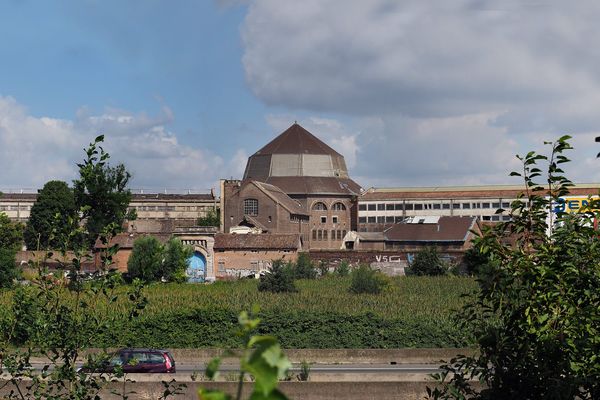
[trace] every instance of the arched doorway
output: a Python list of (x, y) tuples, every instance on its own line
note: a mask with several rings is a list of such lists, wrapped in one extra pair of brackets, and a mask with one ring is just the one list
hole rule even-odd
[(192, 256), (188, 260), (188, 267), (186, 271), (186, 274), (188, 278), (188, 282), (193, 283), (204, 282), (206, 274), (206, 259), (204, 255), (198, 251), (195, 251)]

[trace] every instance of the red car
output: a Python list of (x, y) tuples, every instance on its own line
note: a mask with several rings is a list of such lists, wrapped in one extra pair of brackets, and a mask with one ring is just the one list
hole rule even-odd
[(176, 373), (175, 362), (171, 354), (167, 350), (153, 349), (127, 348), (117, 351), (110, 359), (110, 360), (97, 368), (92, 368), (86, 365), (81, 369), (85, 372), (111, 373), (114, 372), (116, 367), (122, 367), (123, 373)]

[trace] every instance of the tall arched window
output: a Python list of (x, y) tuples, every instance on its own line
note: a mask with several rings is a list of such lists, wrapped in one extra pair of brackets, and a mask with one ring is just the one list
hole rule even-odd
[(312, 210), (322, 211), (326, 211), (327, 209), (326, 205), (325, 204), (321, 202), (318, 202), (313, 205)]
[(245, 199), (244, 202), (244, 215), (255, 216), (259, 215), (258, 214), (258, 200), (256, 199)]
[(332, 210), (337, 211), (344, 211), (346, 210), (346, 206), (342, 203), (341, 202), (337, 202), (332, 205)]

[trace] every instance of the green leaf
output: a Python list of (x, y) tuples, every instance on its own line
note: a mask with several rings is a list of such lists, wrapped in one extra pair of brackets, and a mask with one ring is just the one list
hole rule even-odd
[(205, 375), (211, 380), (213, 380), (217, 378), (218, 374), (218, 370), (221, 363), (221, 358), (217, 357), (211, 360), (206, 366)]
[(232, 399), (230, 395), (224, 393), (224, 392), (216, 390), (204, 389), (202, 388), (198, 390), (198, 392), (199, 400), (230, 400)]

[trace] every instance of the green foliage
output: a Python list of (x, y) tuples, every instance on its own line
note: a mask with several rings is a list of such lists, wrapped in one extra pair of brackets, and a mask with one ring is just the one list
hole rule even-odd
[(295, 274), (294, 267), (289, 263), (284, 263), (283, 260), (274, 260), (270, 269), (265, 275), (261, 276), (258, 286), (258, 291), (265, 291), (275, 293), (283, 293), (296, 292), (297, 290), (294, 284), (294, 278)]
[(77, 210), (73, 192), (64, 181), (48, 181), (39, 192), (37, 199), (31, 209), (31, 213), (24, 231), (24, 240), (29, 250), (38, 250), (57, 249), (61, 240), (70, 228), (69, 219), (73, 219), (77, 217)]
[(199, 218), (197, 222), (198, 226), (215, 227), (219, 227), (220, 225), (220, 211), (219, 209), (213, 210), (212, 209), (208, 211), (206, 216), (204, 217)]
[(88, 233), (88, 245), (92, 248), (98, 236), (108, 227), (110, 227), (110, 234), (113, 235), (121, 231), (125, 219), (135, 219), (135, 213), (126, 211), (131, 199), (131, 192), (126, 187), (131, 176), (123, 164), (119, 164), (115, 167), (111, 167), (108, 163), (110, 156), (104, 150), (101, 145), (104, 140), (104, 136), (100, 134), (86, 150), (86, 158), (79, 165), (79, 178), (73, 182), (76, 207), (82, 211)]
[(23, 225), (19, 223), (13, 222), (9, 219), (7, 215), (3, 213), (0, 213), (0, 248), (5, 249), (9, 249), (18, 250), (23, 242)]
[(320, 277), (324, 277), (329, 274), (329, 263), (323, 260), (321, 260), (318, 265), (319, 275)]
[[(593, 219), (600, 217), (596, 210), (576, 215), (553, 211), (553, 203), (566, 194), (571, 184), (563, 175), (561, 164), (569, 161), (562, 153), (571, 148), (566, 135), (553, 143), (550, 158), (531, 152), (520, 158), (523, 164), (523, 172), (510, 174), (523, 177), (526, 189), (520, 200), (513, 203), (511, 211), (512, 220), (485, 231), (476, 245), (491, 259), (486, 268), (490, 270), (479, 279), (480, 290), (463, 311), (464, 328), (474, 330), (480, 351), (479, 357), (459, 356), (443, 367), (443, 372), (438, 375), (442, 387), (428, 390), (430, 397), (437, 399), (580, 399), (600, 397), (600, 291), (600, 269), (597, 264), (600, 257), (600, 234), (593, 226)], [(536, 183), (543, 171), (537, 165), (547, 161), (546, 188)], [(509, 234), (517, 239), (514, 245), (508, 245), (505, 239)], [(472, 378), (482, 383), (483, 390), (472, 386)]]
[[(298, 292), (291, 293), (257, 292), (258, 281), (248, 279), (203, 285), (172, 284), (152, 285), (143, 290), (148, 302), (141, 315), (129, 322), (130, 304), (126, 297), (128, 286), (117, 287), (114, 294), (120, 299), (110, 306), (102, 299), (87, 311), (96, 314), (98, 318), (104, 318), (106, 313), (114, 319), (116, 325), (112, 331), (97, 335), (92, 347), (144, 346), (174, 348), (236, 348), (242, 345), (236, 334), (238, 312), (251, 304), (258, 304), (261, 310), (259, 315), (261, 319), (260, 332), (278, 337), (284, 348), (361, 348), (436, 347), (463, 347), (474, 343), (470, 331), (459, 327), (454, 318), (455, 310), (460, 309), (465, 301), (463, 295), (476, 289), (475, 279), (458, 277), (393, 277), (387, 289), (378, 295), (358, 296), (348, 291), (351, 279), (338, 277), (333, 274), (322, 279), (296, 281)], [(10, 311), (15, 290), (0, 292), (0, 314), (5, 310)], [(0, 331), (9, 330), (0, 325)], [(31, 308), (24, 306), (24, 312)]]
[(182, 283), (187, 280), (186, 271), (188, 267), (188, 259), (193, 255), (193, 248), (189, 246), (184, 245), (179, 238), (172, 237), (164, 246), (163, 251), (162, 276), (168, 281)]
[(415, 256), (413, 261), (407, 271), (407, 274), (418, 275), (431, 275), (429, 276), (445, 275), (448, 271), (448, 267), (439, 256), (439, 255), (435, 246), (428, 246), (419, 251)]
[(294, 275), (295, 279), (315, 279), (317, 275), (317, 271), (310, 257), (307, 252), (299, 253), (294, 269)]
[[(244, 351), (240, 361), (240, 373), (238, 381), (238, 388), (235, 400), (241, 400), (245, 374), (249, 374), (254, 382), (253, 390), (249, 399), (276, 400), (287, 400), (286, 396), (277, 389), (279, 381), (284, 378), (292, 365), (283, 353), (277, 340), (274, 336), (260, 335), (254, 335), (261, 321), (257, 318), (251, 318), (246, 312), (242, 312), (238, 319), (240, 327), (237, 336), (242, 339)], [(232, 397), (221, 391), (206, 389), (199, 389), (199, 398), (203, 400), (232, 399)], [(217, 358), (207, 364), (206, 374), (210, 379), (214, 379), (218, 373), (218, 368), (221, 360)]]
[(478, 275), (486, 269), (486, 265), (490, 262), (489, 256), (490, 255), (482, 252), (479, 246), (474, 246), (464, 252), (463, 262), (466, 268), (468, 274), (473, 275)]
[(348, 276), (350, 273), (350, 268), (349, 264), (347, 260), (343, 260), (336, 266), (335, 271), (335, 273), (339, 276), (344, 277)]
[(363, 264), (353, 270), (351, 274), (351, 279), (350, 292), (358, 294), (362, 293), (375, 294), (379, 293), (387, 286), (388, 282), (387, 277), (379, 271), (372, 268), (368, 265)]
[(20, 269), (16, 265), (16, 250), (9, 248), (0, 248), (0, 288), (11, 287), (13, 284), (14, 280), (20, 277)]
[(20, 276), (20, 270), (16, 265), (16, 253), (22, 243), (22, 237), (23, 228), (22, 224), (12, 222), (4, 213), (0, 213), (0, 288), (13, 286), (13, 280)]
[(129, 275), (133, 278), (137, 278), (145, 282), (150, 282), (158, 280), (161, 278), (163, 271), (162, 265), (163, 261), (163, 248), (158, 239), (152, 236), (142, 236), (134, 241), (132, 251), (127, 263)]

